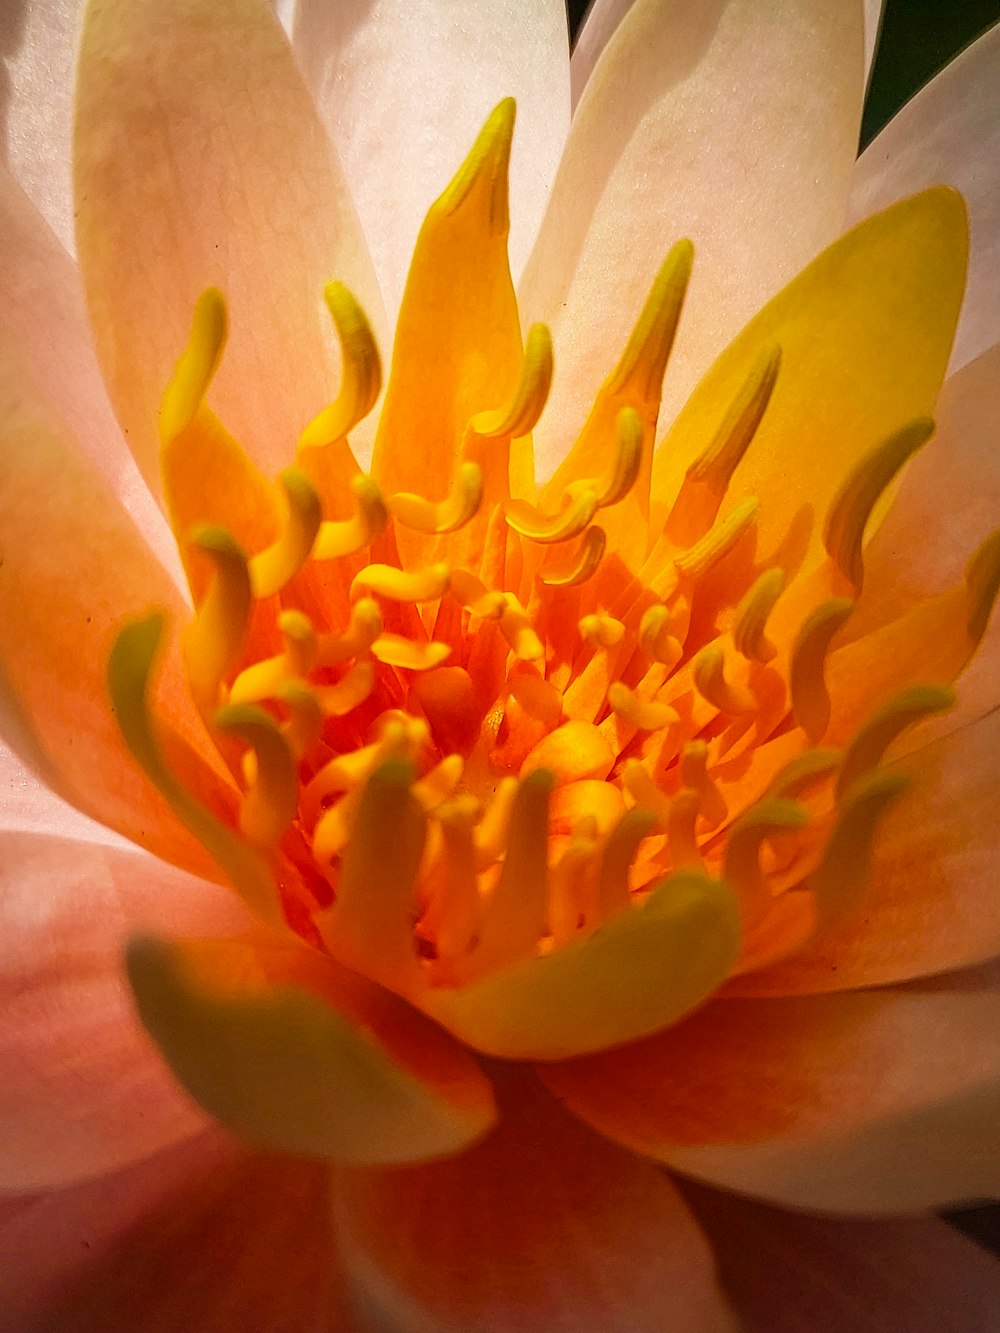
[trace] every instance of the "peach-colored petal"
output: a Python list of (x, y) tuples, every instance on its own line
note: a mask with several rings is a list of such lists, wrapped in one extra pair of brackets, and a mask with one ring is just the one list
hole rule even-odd
[(212, 941), (178, 942), (146, 937), (132, 941), (127, 966), (141, 1017), (160, 1046), (180, 1082), (213, 1115), (246, 1139), (289, 1151), (356, 1163), (419, 1161), (460, 1150), (489, 1130), (496, 1116), (489, 1083), (470, 1054), (428, 1020), (391, 994), (336, 965), (330, 958), (305, 948)]
[[(208, 869), (205, 856), (135, 766), (112, 715), (106, 677), (107, 660), (122, 622), (157, 605), (170, 611), (178, 624), (188, 616), (173, 582), (159, 564), (114, 494), (47, 408), (35, 400), (16, 366), (0, 362), (0, 526), (5, 554), (0, 567), (0, 622), (9, 628), (0, 638), (0, 716), (5, 740), (57, 793), (81, 810), (185, 868)], [(164, 675), (158, 695), (170, 733), (174, 720), (185, 737), (180, 744), (200, 772), (205, 767), (192, 748), (208, 745), (182, 686), (176, 662)]]
[(250, 1333), (350, 1333), (357, 1328), (348, 1311), (329, 1224), (329, 1174), (321, 1164), (248, 1152), (219, 1133), (209, 1132), (126, 1171), (71, 1189), (13, 1200), (0, 1210), (0, 1259), (4, 1273), (0, 1318), (2, 1333), (176, 1333)]
[(669, 1181), (653, 1167), (594, 1137), (559, 1110), (525, 1076), (497, 1070), (504, 1111), (498, 1130), (480, 1146), (445, 1162), (401, 1170), (345, 1170), (337, 1173), (336, 1216), (347, 1268), (367, 1294), (368, 1327), (404, 1328), (412, 1333), (473, 1333), (514, 1329), (527, 1333), (577, 1333), (598, 1328), (604, 1333), (699, 1333), (733, 1328), (714, 1284), (711, 1256)]
[(0, 741), (0, 832), (43, 833), (58, 837), (100, 842), (125, 848), (129, 845), (105, 826), (87, 817), (54, 794), (18, 757), (10, 747)]
[(539, 226), (569, 126), (569, 65), (565, 7), (561, 0), (421, 0), (401, 6), (393, 0), (299, 0), (295, 21), (295, 50), (345, 168), (376, 266), (391, 322), (399, 305), (413, 245), (424, 214), (458, 168), (489, 112), (504, 96), (516, 97), (519, 121), (511, 163), (511, 267), (516, 277), (524, 264)]
[(78, 250), (101, 362), (120, 421), (151, 488), (158, 487), (157, 413), (164, 389), (186, 341), (195, 300), (209, 285), (221, 288), (229, 304), (231, 335), (209, 403), (260, 464), (272, 472), (292, 461), (298, 433), (337, 393), (339, 353), (322, 298), (324, 284), (337, 277), (356, 294), (378, 330), (382, 329), (377, 285), (347, 186), (297, 70), (286, 38), (270, 8), (251, 0), (107, 1), (89, 8), (79, 70), (74, 151)]
[(925, 1217), (887, 1220), (823, 1218), (788, 1212), (686, 1182), (680, 1184), (684, 1198), (709, 1236), (719, 1260), (721, 1280), (740, 1316), (745, 1333), (852, 1333), (856, 1330), (876, 1330), (880, 1333), (980, 1333), (993, 1324), (1000, 1299), (1000, 1262), (945, 1222)]
[(1000, 852), (998, 752), (1000, 748), (1000, 712), (995, 712), (905, 757), (897, 766), (912, 779), (912, 788), (885, 819), (877, 838), (870, 877), (860, 916), (849, 917), (797, 954), (772, 968), (740, 979), (740, 993), (778, 995), (885, 984), (981, 963), (1000, 954), (1000, 904), (996, 890), (996, 869)]
[(3, 115), (3, 155), (12, 172), (68, 251), (73, 250), (73, 217), (71, 171), (72, 93), (77, 40), (83, 0), (34, 0), (6, 5), (0, 29), (0, 50), (6, 69)]
[(949, 367), (956, 371), (1000, 338), (1000, 192), (995, 168), (1000, 145), (1000, 28), (998, 24), (954, 60), (895, 116), (863, 153), (853, 174), (849, 209), (851, 218), (859, 218), (930, 184), (948, 183), (964, 194), (970, 212), (971, 240), (968, 292)]
[(667, 378), (666, 401), (671, 408), (683, 401), (704, 369), (753, 312), (839, 232), (857, 138), (862, 86), (861, 4), (830, 5), (823, 0), (719, 0), (707, 6), (699, 0), (638, 0), (618, 27), (578, 106), (545, 220), (520, 285), (524, 321), (542, 320), (552, 325), (557, 369), (552, 398), (535, 433), (542, 477), (551, 472), (584, 422), (594, 393), (625, 343), (650, 284), (671, 244), (687, 235), (697, 247), (694, 274)]
[(995, 968), (904, 988), (790, 998), (717, 1000), (685, 1023), (646, 1042), (540, 1071), (545, 1081), (572, 1110), (604, 1134), (710, 1183), (790, 1206), (841, 1212), (899, 1212), (990, 1195), (1000, 1189), (1000, 1149), (995, 1130), (1000, 1104), (1000, 992)]
[(866, 80), (870, 75), (880, 37), (883, 18), (884, 0), (864, 0), (864, 35)]
[(0, 165), (0, 287), (5, 295), (0, 312), (0, 359), (17, 367), (18, 378), (46, 401), (119, 496), (162, 561), (175, 575), (179, 574), (173, 543), (117, 425), (96, 360), (78, 271), (42, 217), (10, 174)]
[(118, 1168), (196, 1131), (205, 1118), (175, 1087), (157, 1051), (139, 1026), (122, 972), (122, 951), (130, 930), (142, 925), (170, 930), (244, 930), (249, 919), (226, 891), (175, 871), (134, 850), (30, 833), (3, 833), (2, 856), (3, 933), (0, 937), (0, 1005), (5, 1013), (0, 1042), (0, 1188), (25, 1190), (59, 1185)]

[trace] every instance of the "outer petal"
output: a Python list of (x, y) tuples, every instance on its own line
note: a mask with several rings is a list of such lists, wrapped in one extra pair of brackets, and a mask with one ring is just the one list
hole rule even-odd
[(229, 302), (231, 337), (209, 400), (226, 424), (268, 471), (291, 462), (298, 433), (335, 394), (339, 356), (322, 302), (323, 285), (335, 276), (350, 287), (380, 329), (380, 306), (375, 279), (347, 188), (272, 9), (254, 0), (92, 0), (85, 27), (78, 81), (75, 156), (78, 249), (100, 357), (119, 418), (150, 487), (158, 488), (157, 410), (175, 362), (185, 345), (194, 303), (205, 287), (219, 286)]
[(1000, 149), (1000, 24), (963, 52), (905, 106), (862, 154), (854, 171), (849, 208), (851, 218), (859, 218), (930, 184), (952, 184), (964, 194), (970, 212), (971, 242), (968, 292), (949, 367), (956, 371), (1000, 338), (1000, 181), (995, 167)]
[(511, 266), (516, 278), (525, 262), (541, 219), (569, 127), (569, 69), (565, 6), (561, 0), (467, 0), (459, 6), (446, 0), (423, 0), (401, 5), (392, 0), (353, 0), (333, 5), (324, 0), (298, 0), (295, 23), (295, 50), (345, 168), (380, 279), (391, 323), (398, 308), (414, 242), (426, 210), (452, 178), (492, 108), (505, 96), (517, 98), (520, 124), (511, 163)]
[(739, 1312), (746, 1333), (833, 1333), (865, 1329), (888, 1333), (979, 1333), (994, 1322), (1000, 1294), (1000, 1263), (944, 1222), (928, 1218), (885, 1220), (819, 1218), (780, 1210), (684, 1182), (681, 1192), (711, 1239), (719, 1260), (721, 1281)]
[(890, 1213), (992, 1195), (1000, 1189), (1000, 1152), (995, 1131), (1000, 1102), (1000, 997), (995, 968), (991, 974), (962, 974), (917, 987), (781, 999), (718, 1000), (684, 1024), (646, 1042), (542, 1071), (546, 1083), (579, 1115), (603, 1133), (705, 1181), (790, 1206), (832, 1211)]
[(0, 1328), (5, 1333), (151, 1333), (230, 1333), (239, 1328), (261, 1333), (348, 1333), (356, 1327), (345, 1307), (329, 1221), (328, 1172), (321, 1164), (249, 1153), (220, 1134), (211, 1132), (126, 1171), (77, 1188), (12, 1201), (0, 1215), (0, 1258), (5, 1276), (0, 1302)]
[(879, 832), (863, 911), (776, 967), (739, 979), (740, 993), (774, 995), (844, 989), (890, 983), (981, 963), (1000, 954), (1000, 904), (997, 900), (996, 869), (1000, 855), (998, 749), (1000, 745), (1000, 712), (995, 712), (906, 757), (897, 766), (912, 779), (913, 788), (888, 816)]
[(753, 312), (839, 231), (857, 137), (862, 88), (861, 9), (853, 3), (832, 6), (819, 0), (779, 0), (763, 6), (754, 0), (673, 0), (638, 0), (617, 30), (579, 105), (547, 214), (520, 287), (525, 321), (543, 320), (552, 326), (558, 368), (552, 398), (535, 433), (542, 477), (550, 472), (582, 425), (594, 393), (621, 350), (668, 247), (684, 235), (694, 240), (697, 258), (686, 310), (668, 372), (667, 404), (682, 403), (703, 370)]
[(410, 1162), (458, 1151), (485, 1133), (496, 1117), (489, 1083), (469, 1053), (402, 1001), (311, 950), (205, 942), (183, 944), (148, 938), (132, 942), (128, 959), (129, 975), (141, 1015), (180, 1081), (206, 1109), (245, 1138), (293, 1152), (351, 1162)]
[(245, 929), (248, 919), (226, 891), (196, 880), (131, 850), (29, 833), (3, 834), (2, 909), (4, 926), (0, 941), (0, 1004), (5, 1018), (0, 1032), (0, 1188), (26, 1190), (64, 1184), (118, 1168), (186, 1136), (204, 1124), (204, 1117), (187, 1099), (179, 1096), (157, 1052), (138, 1024), (122, 972), (122, 950), (129, 931), (141, 923), (166, 929)]
[(29, 3), (8, 5), (3, 19), (2, 52), (6, 69), (4, 108), (5, 158), (13, 173), (68, 251), (73, 248), (73, 218), (71, 172), (72, 93), (78, 29), (84, 0), (33, 0)]
[(86, 817), (53, 793), (17, 756), (6, 744), (0, 741), (0, 832), (42, 833), (57, 837), (94, 841), (126, 848), (130, 845), (106, 827)]
[(579, 1333), (598, 1328), (609, 1333), (651, 1333), (669, 1326), (672, 1333), (730, 1329), (733, 1324), (714, 1286), (711, 1256), (669, 1181), (661, 1173), (581, 1129), (521, 1075), (497, 1071), (504, 1100), (501, 1126), (481, 1146), (443, 1163), (403, 1170), (346, 1170), (339, 1173), (336, 1214), (348, 1268), (367, 1296), (368, 1327), (405, 1328), (412, 1333), (472, 1333), (515, 1328), (526, 1333)]

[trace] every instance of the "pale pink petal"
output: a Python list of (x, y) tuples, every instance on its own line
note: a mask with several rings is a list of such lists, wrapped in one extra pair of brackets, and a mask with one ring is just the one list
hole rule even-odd
[(717, 1000), (683, 1024), (642, 1043), (541, 1070), (545, 1081), (566, 1104), (600, 1132), (708, 1183), (789, 1206), (836, 1212), (898, 1213), (995, 1195), (1000, 1189), (1000, 1142), (995, 1131), (1000, 1108), (1000, 977), (995, 967), (906, 987), (790, 998)]
[(165, 930), (230, 932), (247, 929), (249, 920), (232, 894), (172, 869), (137, 851), (23, 832), (2, 834), (0, 889), (4, 923), (0, 941), (0, 991), (4, 1020), (0, 1033), (0, 1187), (9, 1190), (36, 1189), (92, 1177), (134, 1161), (194, 1132), (206, 1122), (203, 1114), (179, 1090), (137, 1018), (123, 972), (122, 953), (130, 932), (143, 926)]
[(73, 84), (78, 33), (84, 0), (16, 0), (5, 5), (0, 21), (0, 53), (4, 58), (7, 74), (3, 112), (3, 155), (14, 175), (52, 227), (64, 247), (73, 253), (73, 221), (71, 155)]
[(518, 122), (511, 162), (511, 266), (516, 278), (524, 264), (541, 220), (569, 126), (569, 63), (565, 5), (559, 0), (418, 0), (402, 5), (391, 0), (298, 0), (295, 23), (295, 50), (343, 163), (378, 272), (391, 323), (396, 316), (418, 229), (428, 208), (458, 169), (492, 108), (504, 97), (514, 96), (518, 104)]
[(220, 287), (229, 303), (230, 339), (208, 399), (230, 429), (270, 472), (291, 463), (299, 431), (336, 395), (340, 353), (322, 299), (323, 285), (335, 277), (351, 288), (381, 332), (380, 298), (349, 191), (295, 64), (288, 41), (269, 5), (247, 0), (109, 0), (88, 9), (79, 72), (74, 150), (78, 249), (98, 350), (113, 402), (137, 460), (152, 488), (159, 488), (157, 416), (162, 394), (187, 339), (195, 302), (205, 287)]
[(318, 1163), (249, 1152), (217, 1132), (209, 1132), (126, 1171), (71, 1189), (14, 1200), (0, 1207), (0, 1259), (5, 1277), (0, 1299), (0, 1329), (5, 1333), (185, 1333), (360, 1333), (346, 1308), (329, 1220), (329, 1173)]
[(841, 231), (850, 169), (855, 156), (863, 82), (861, 2), (831, 5), (825, 0), (715, 0), (637, 0), (613, 35), (577, 109), (548, 211), (520, 287), (524, 321), (544, 320), (552, 326), (556, 359), (554, 393), (535, 434), (540, 476), (549, 474), (583, 423), (597, 388), (618, 357), (666, 251), (680, 237), (691, 237), (696, 249), (694, 275), (667, 377), (665, 401), (671, 413), (682, 403), (703, 371), (756, 310)]
[(525, 1076), (496, 1068), (504, 1114), (498, 1130), (479, 1146), (443, 1162), (401, 1170), (344, 1170), (337, 1173), (336, 1215), (346, 1266), (365, 1295), (366, 1328), (406, 1329), (408, 1333), (481, 1333), (516, 1329), (520, 1333), (662, 1333), (707, 1333), (734, 1328), (715, 1286), (711, 1256), (673, 1186), (661, 1172), (594, 1136), (560, 1110)]
[(784, 1211), (689, 1183), (681, 1184), (683, 1195), (712, 1241), (719, 1261), (721, 1281), (740, 1315), (745, 1333), (854, 1333), (863, 1329), (880, 1333), (981, 1333), (993, 1325), (1000, 1299), (1000, 1262), (943, 1221), (926, 1217), (886, 1220), (822, 1218)]
[(864, 0), (864, 29), (866, 78), (870, 77), (881, 32), (885, 0)]
[(971, 240), (967, 296), (953, 351), (950, 369), (957, 370), (1000, 339), (1000, 185), (996, 168), (1000, 145), (1000, 24), (981, 37), (922, 89), (872, 142), (859, 159), (852, 179), (850, 218), (858, 219), (931, 184), (946, 183), (957, 187), (966, 198), (970, 216)]
[(105, 826), (87, 817), (52, 792), (17, 756), (7, 745), (0, 741), (0, 832), (41, 833), (53, 836), (99, 842), (126, 848), (130, 845)]

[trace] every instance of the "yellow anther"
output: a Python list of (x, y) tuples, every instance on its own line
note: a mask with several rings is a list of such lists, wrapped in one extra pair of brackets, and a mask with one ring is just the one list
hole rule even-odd
[(808, 821), (808, 812), (799, 802), (789, 799), (767, 796), (748, 809), (731, 827), (726, 844), (722, 876), (740, 895), (745, 912), (752, 917), (760, 912), (767, 892), (760, 866), (760, 852), (764, 841), (774, 835), (802, 828)]
[(822, 737), (829, 723), (830, 703), (825, 680), (825, 662), (833, 638), (849, 617), (855, 605), (847, 599), (831, 599), (812, 612), (803, 623), (795, 639), (790, 659), (789, 684), (793, 716), (812, 744), (816, 744)]
[(500, 629), (516, 657), (525, 661), (535, 661), (544, 657), (544, 648), (524, 609), (516, 597), (510, 593), (505, 593), (505, 607), (500, 617)]
[(459, 755), (453, 754), (447, 756), (423, 777), (413, 784), (412, 792), (427, 811), (433, 810), (455, 793), (464, 771), (464, 759)]
[(726, 679), (724, 654), (721, 645), (716, 642), (708, 645), (697, 655), (692, 664), (693, 682), (698, 693), (709, 703), (723, 713), (734, 715), (746, 715), (758, 712), (758, 702), (752, 691), (743, 686), (733, 684)]
[(214, 719), (215, 727), (246, 742), (253, 752), (253, 779), (241, 803), (239, 818), (240, 830), (250, 843), (262, 850), (274, 850), (295, 815), (298, 793), (296, 761), (288, 741), (273, 718), (261, 709), (251, 705), (231, 705), (219, 710)]
[(602, 919), (630, 905), (629, 870), (640, 843), (654, 828), (657, 819), (651, 812), (638, 808), (625, 812), (605, 839), (598, 876), (598, 909)]
[(704, 861), (698, 846), (696, 835), (696, 823), (701, 812), (702, 800), (700, 792), (689, 788), (682, 788), (670, 804), (667, 822), (667, 836), (671, 859), (674, 869), (704, 869)]
[(477, 869), (481, 870), (497, 861), (504, 852), (511, 812), (519, 787), (518, 779), (507, 776), (499, 782), (475, 832), (476, 857)]
[(195, 306), (188, 343), (175, 368), (173, 376), (163, 396), (159, 418), (160, 439), (165, 443), (174, 439), (188, 426), (200, 407), (221, 359), (227, 336), (227, 316), (224, 298), (217, 289), (208, 288), (199, 298)]
[(509, 405), (501, 410), (479, 412), (470, 423), (470, 429), (483, 438), (514, 438), (526, 435), (533, 429), (540, 416), (550, 390), (553, 366), (552, 344), (550, 330), (544, 324), (535, 324), (528, 330), (519, 380)]
[(359, 786), (351, 790), (338, 801), (336, 805), (320, 814), (312, 834), (312, 847), (313, 857), (319, 869), (325, 872), (330, 871), (332, 861), (341, 854), (350, 839), (354, 820), (363, 788)]
[(723, 520), (717, 523), (696, 543), (673, 559), (676, 569), (693, 581), (700, 578), (730, 551), (744, 534), (755, 524), (759, 516), (760, 504), (756, 498), (749, 497), (732, 510)]
[(342, 354), (341, 386), (337, 399), (314, 418), (302, 433), (298, 444), (303, 448), (322, 447), (341, 439), (373, 409), (381, 389), (381, 366), (377, 344), (364, 312), (350, 291), (340, 282), (332, 281), (324, 288), (324, 298), (337, 332)]
[(304, 676), (315, 664), (318, 651), (318, 637), (308, 616), (298, 609), (285, 609), (278, 615), (278, 627), (282, 635), (285, 653), (295, 674)]
[(309, 618), (297, 610), (286, 610), (279, 615), (278, 622), (284, 641), (284, 649), (282, 653), (253, 664), (240, 673), (234, 681), (228, 698), (231, 703), (251, 703), (275, 697), (281, 686), (294, 678), (305, 677), (317, 663), (318, 641)]
[(303, 681), (293, 679), (279, 686), (274, 697), (289, 710), (289, 717), (281, 728), (296, 759), (301, 759), (319, 739), (322, 732), (325, 717), (315, 690)]
[(569, 540), (579, 535), (587, 528), (597, 511), (598, 497), (595, 491), (589, 488), (582, 491), (554, 515), (543, 514), (534, 505), (522, 500), (509, 500), (505, 506), (505, 515), (508, 525), (522, 536), (538, 544), (548, 544)]
[(450, 494), (443, 502), (432, 502), (412, 493), (399, 493), (389, 498), (388, 507), (396, 521), (406, 527), (423, 533), (441, 535), (457, 531), (472, 519), (481, 505), (483, 494), (482, 471), (476, 462), (466, 461), (461, 464)]
[(502, 616), (507, 604), (505, 594), (499, 591), (488, 590), (486, 586), (478, 577), (466, 570), (452, 570), (449, 586), (451, 592), (466, 610), (475, 616), (486, 619), (496, 619)]
[(862, 550), (865, 527), (879, 498), (905, 462), (928, 440), (934, 430), (934, 423), (930, 418), (920, 417), (901, 428), (863, 458), (840, 488), (826, 516), (823, 535), (824, 545), (834, 565), (856, 590), (861, 588), (864, 575)]
[(359, 552), (372, 544), (388, 523), (388, 512), (377, 484), (368, 475), (360, 474), (351, 480), (351, 489), (357, 508), (357, 513), (353, 518), (341, 521), (325, 521), (320, 526), (314, 549), (314, 559), (323, 561), (337, 559)]
[(652, 661), (671, 667), (677, 663), (683, 654), (683, 645), (674, 633), (675, 625), (674, 619), (669, 608), (662, 604), (653, 604), (643, 613), (639, 628), (639, 646), (643, 654)]
[(847, 748), (837, 780), (836, 791), (838, 799), (863, 776), (875, 768), (890, 745), (906, 728), (937, 712), (950, 708), (955, 703), (955, 691), (948, 686), (924, 685), (902, 690), (867, 720)]
[(679, 767), (681, 785), (699, 793), (702, 804), (700, 813), (706, 827), (714, 828), (725, 819), (727, 812), (726, 801), (708, 771), (708, 746), (705, 741), (695, 740), (686, 744), (681, 753)]
[(447, 643), (433, 641), (418, 642), (397, 634), (382, 634), (371, 645), (372, 656), (383, 664), (397, 668), (416, 671), (427, 671), (443, 664), (451, 654), (451, 648)]
[(618, 645), (624, 637), (625, 627), (622, 622), (607, 614), (589, 614), (579, 620), (578, 627), (581, 635), (590, 647), (596, 650), (609, 649)]
[(352, 599), (363, 593), (371, 593), (397, 602), (412, 603), (436, 600), (442, 596), (449, 584), (449, 566), (442, 562), (418, 570), (404, 571), (388, 564), (372, 564), (367, 566), (356, 575), (351, 586)]
[(383, 625), (382, 614), (377, 602), (370, 598), (359, 598), (352, 607), (348, 629), (341, 635), (330, 634), (318, 636), (315, 665), (321, 667), (336, 666), (367, 652), (382, 633)]
[(643, 428), (641, 419), (634, 408), (626, 407), (619, 412), (615, 424), (616, 436), (614, 458), (610, 474), (603, 480), (593, 479), (574, 482), (566, 490), (573, 496), (587, 489), (595, 490), (598, 508), (608, 507), (621, 501), (633, 487), (638, 477), (642, 462)]
[(482, 929), (476, 955), (479, 965), (493, 969), (530, 954), (537, 946), (546, 926), (547, 890), (548, 807), (553, 780), (549, 773), (539, 770), (520, 781), (512, 803), (508, 824), (506, 854), (497, 884), (485, 908)]
[(678, 720), (678, 714), (669, 704), (639, 699), (632, 690), (621, 681), (614, 681), (608, 691), (608, 702), (616, 716), (628, 725), (643, 731), (655, 731), (675, 724)]
[(991, 534), (977, 549), (966, 566), (965, 579), (969, 597), (969, 609), (967, 628), (970, 638), (977, 644), (985, 633), (995, 600), (1000, 589), (1000, 528)]
[(810, 749), (798, 755), (782, 768), (773, 780), (768, 790), (769, 795), (784, 798), (798, 798), (832, 775), (842, 760), (842, 751), (831, 747)]
[(279, 593), (308, 560), (321, 522), (321, 505), (317, 493), (304, 473), (297, 468), (288, 468), (279, 477), (286, 499), (288, 511), (286, 524), (278, 540), (250, 560), (249, 567), (254, 596), (261, 599)]
[(876, 770), (853, 785), (846, 793), (840, 808), (837, 822), (826, 844), (821, 862), (809, 882), (816, 895), (821, 919), (827, 922), (855, 910), (868, 877), (874, 841), (879, 822), (889, 807), (903, 795), (909, 786), (908, 777), (888, 770)]
[(771, 661), (778, 651), (765, 634), (767, 620), (784, 587), (786, 575), (782, 569), (776, 567), (764, 571), (753, 583), (736, 608), (732, 629), (732, 634), (736, 650), (747, 659), (763, 663)]
[(694, 252), (691, 242), (685, 239), (677, 242), (669, 252), (656, 277), (641, 313), (618, 365), (610, 377), (607, 386), (611, 393), (635, 395), (643, 403), (659, 402), (664, 372), (676, 331), (692, 267)]
[(643, 765), (638, 759), (633, 758), (626, 761), (622, 771), (622, 779), (625, 789), (631, 794), (637, 805), (655, 816), (659, 828), (665, 831), (668, 827), (671, 802), (655, 783)]
[(509, 228), (509, 216), (507, 186), (511, 145), (516, 111), (514, 98), (505, 98), (492, 111), (460, 169), (433, 207), (444, 216), (452, 215), (464, 207), (484, 214), (491, 234), (497, 236), (506, 234)]
[(566, 562), (545, 569), (541, 575), (541, 582), (547, 587), (562, 587), (577, 586), (588, 580), (596, 571), (604, 554), (606, 545), (606, 536), (604, 530), (598, 526), (594, 525), (586, 529), (582, 541), (577, 549)]
[(357, 789), (380, 763), (392, 759), (414, 759), (414, 749), (405, 724), (395, 718), (384, 722), (379, 738), (375, 743), (336, 757), (319, 770), (304, 789), (301, 802), (302, 817), (307, 826), (314, 824), (321, 814), (325, 802), (330, 798)]
[(372, 692), (375, 682), (375, 668), (370, 660), (356, 662), (336, 685), (316, 687), (316, 693), (325, 716), (337, 717), (344, 716), (360, 705)]
[(191, 545), (201, 551), (213, 564), (213, 574), (207, 593), (183, 635), (183, 655), (193, 695), (203, 709), (214, 710), (218, 703), (220, 686), (224, 679), (239, 662), (244, 646), (252, 599), (250, 579), (246, 557), (231, 536), (222, 528), (204, 525), (195, 529), (190, 538)]

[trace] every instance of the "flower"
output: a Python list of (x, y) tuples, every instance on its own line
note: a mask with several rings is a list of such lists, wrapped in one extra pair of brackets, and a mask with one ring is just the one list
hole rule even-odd
[[(789, 1250), (858, 1254), (836, 1226), (673, 1186), (654, 1163), (771, 1203), (846, 1213), (904, 1211), (995, 1191), (996, 917), (989, 888), (996, 829), (991, 609), (1000, 576), (993, 461), (977, 454), (997, 351), (978, 250), (957, 365), (940, 398), (965, 280), (965, 207), (899, 153), (881, 181), (877, 146), (855, 185), (872, 215), (839, 239), (860, 93), (860, 13), (819, 3), (695, 5), (669, 29), (659, 2), (640, 0), (618, 26), (599, 8), (591, 29), (608, 47), (585, 86), (535, 246), (520, 231), (520, 316), (506, 261), (513, 102), (499, 101), (458, 173), (425, 196), (424, 89), (385, 61), (386, 9), (299, 5), (299, 54), (332, 118), (352, 185), (364, 160), (386, 158), (353, 192), (372, 253), (279, 25), (253, 0), (91, 0), (83, 30), (75, 134), (76, 239), (95, 347), (120, 426), (175, 535), (194, 613), (178, 592), (152, 508), (115, 443), (67, 260), (12, 184), (4, 211), (11, 293), (4, 329), (0, 603), (6, 736), (51, 788), (145, 852), (64, 811), (21, 775), (5, 842), (4, 1179), (22, 1193), (3, 1224), (21, 1268), (5, 1314), (21, 1326), (346, 1327), (340, 1263), (366, 1326), (721, 1329), (763, 1297), (762, 1233)], [(526, 96), (529, 153), (512, 163), (515, 205), (551, 178), (561, 141), (556, 10), (544, 11), (553, 42), (512, 44), (490, 67)], [(890, 1263), (898, 1245), (971, 1264), (962, 1244), (917, 1223), (862, 1227), (861, 1244)], [(921, 99), (980, 112), (995, 34)], [(447, 60), (490, 40), (487, 6), (452, 30), (432, 5)], [(131, 1017), (110, 961), (129, 934), (128, 972), (140, 1016), (181, 1086)], [(436, 116), (459, 129), (488, 87), (455, 95), (444, 77)], [(888, 1307), (901, 1328), (942, 1280), (938, 1269)], [(752, 72), (735, 126), (718, 115), (736, 73)], [(935, 409), (940, 429), (883, 514), (894, 477), (930, 436)], [(793, 106), (802, 132), (776, 154), (764, 117), (784, 129)], [(990, 196), (970, 171), (974, 246)], [(216, 1120), (251, 1142), (308, 1160), (238, 1149)], [(726, 1297), (695, 1214), (719, 1245)], [(355, 467), (346, 436), (371, 451), (370, 476)], [(400, 260), (428, 203), (404, 288)], [(795, 202), (781, 245), (760, 243)], [(558, 464), (536, 495), (532, 460)], [(382, 69), (385, 99), (359, 92)], [(384, 399), (378, 350), (392, 347)]]

